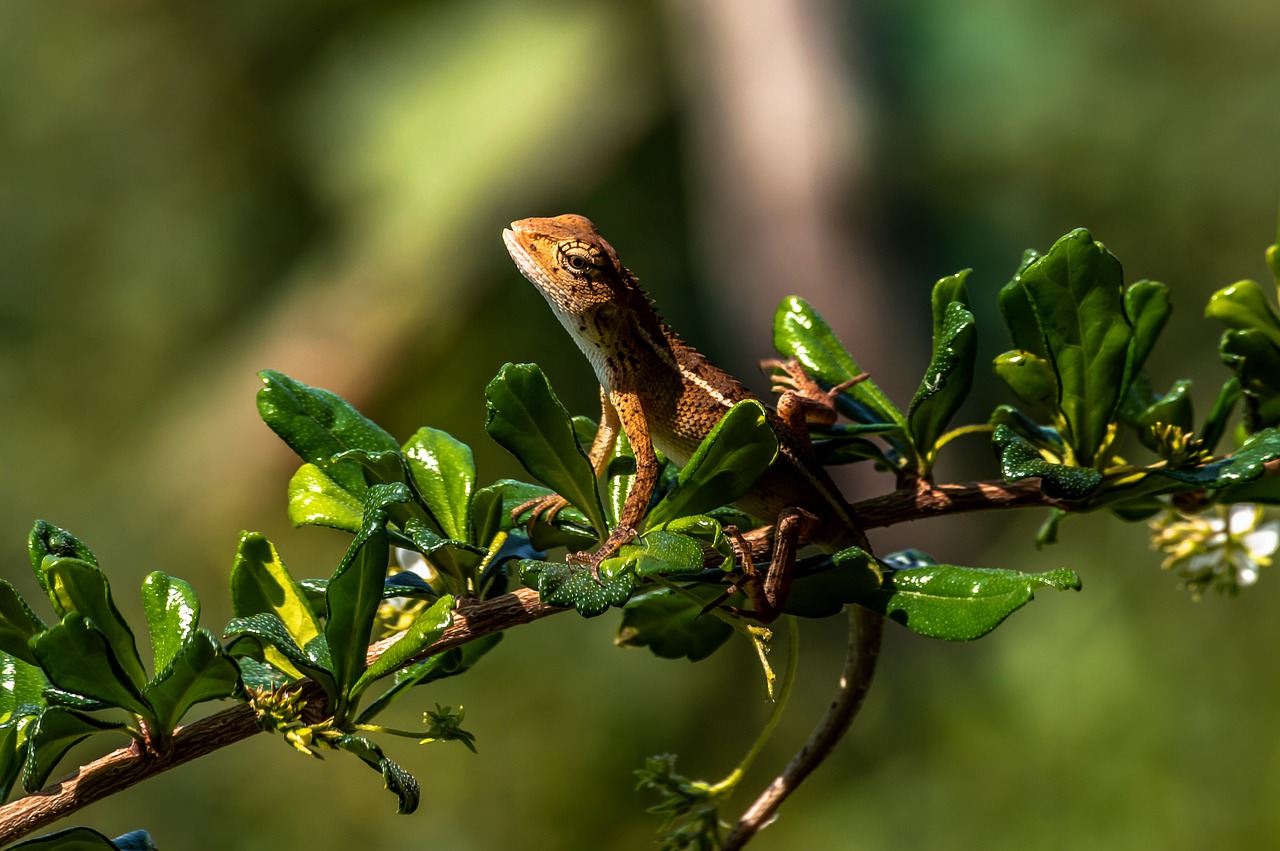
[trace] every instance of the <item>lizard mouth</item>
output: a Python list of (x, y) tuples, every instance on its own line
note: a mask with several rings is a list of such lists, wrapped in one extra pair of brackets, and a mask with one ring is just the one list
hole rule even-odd
[(546, 272), (535, 260), (527, 248), (521, 244), (515, 230), (507, 228), (503, 230), (503, 242), (521, 274), (525, 277), (546, 295), (553, 290), (552, 282)]

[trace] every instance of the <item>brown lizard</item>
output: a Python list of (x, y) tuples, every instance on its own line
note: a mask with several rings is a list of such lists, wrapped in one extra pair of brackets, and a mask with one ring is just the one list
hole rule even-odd
[[(586, 217), (571, 215), (515, 221), (503, 234), (506, 246), (522, 274), (536, 286), (591, 363), (601, 386), (602, 417), (589, 457), (598, 479), (603, 473), (621, 427), (635, 455), (636, 473), (616, 528), (594, 553), (575, 553), (569, 558), (598, 569), (599, 563), (635, 537), (653, 493), (659, 469), (655, 448), (681, 466), (734, 404), (757, 397), (683, 341), (664, 324), (638, 281)], [(802, 544), (815, 544), (832, 553), (853, 545), (868, 549), (867, 541), (847, 502), (813, 453), (807, 423), (835, 421), (834, 396), (863, 375), (825, 393), (795, 363), (768, 361), (783, 373), (774, 386), (782, 391), (776, 411), (764, 406), (779, 443), (778, 458), (735, 506), (756, 518), (774, 519), (770, 565), (762, 581), (754, 581), (750, 557), (743, 559), (754, 611), (746, 614), (766, 622), (776, 617), (789, 591), (796, 551)], [(517, 507), (516, 516), (532, 508), (534, 516), (550, 517), (567, 503), (555, 495)]]

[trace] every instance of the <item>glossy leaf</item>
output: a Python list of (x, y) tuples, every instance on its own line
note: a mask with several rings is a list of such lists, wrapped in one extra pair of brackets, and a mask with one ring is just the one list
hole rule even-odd
[(995, 372), (1021, 401), (1031, 405), (1051, 402), (1057, 395), (1057, 380), (1051, 364), (1048, 360), (1025, 350), (1011, 350), (1000, 355), (994, 360), (993, 367)]
[(230, 587), (233, 612), (239, 618), (266, 612), (275, 614), (295, 643), (303, 648), (321, 632), (319, 620), (300, 585), (294, 580), (272, 544), (262, 534), (245, 532), (241, 536), (231, 572)]
[(435, 655), (400, 670), (393, 674), (393, 685), (368, 706), (357, 719), (357, 723), (367, 723), (388, 706), (409, 688), (460, 674), (468, 670), (502, 640), (504, 633), (495, 633)]
[(1266, 336), (1273, 346), (1280, 347), (1280, 319), (1263, 289), (1256, 281), (1243, 280), (1218, 291), (1212, 295), (1205, 309), (1205, 316), (1220, 321), (1229, 328), (1237, 330), (1255, 329)]
[(148, 679), (131, 629), (115, 605), (105, 574), (96, 565), (74, 558), (51, 558), (44, 561), (42, 568), (51, 603), (59, 616), (64, 617), (71, 612), (77, 612), (88, 618), (109, 643), (120, 666), (130, 679), (135, 689), (140, 689)]
[(103, 834), (86, 827), (74, 827), (26, 841), (9, 847), (9, 851), (156, 851), (157, 847), (146, 830), (133, 831), (109, 841)]
[(386, 649), (376, 662), (369, 666), (351, 688), (353, 697), (360, 694), (374, 681), (393, 673), (440, 638), (452, 622), (452, 613), (457, 601), (450, 595), (444, 595), (420, 614), (398, 640)]
[(1213, 489), (1254, 481), (1264, 475), (1266, 463), (1280, 458), (1280, 430), (1273, 427), (1254, 433), (1232, 456), (1201, 467), (1190, 469), (1155, 469), (1154, 473), (1202, 488)]
[[(831, 386), (842, 383), (859, 375), (862, 371), (822, 317), (802, 298), (791, 296), (783, 299), (775, 313), (773, 330), (775, 349), (784, 356), (797, 359), (809, 375)], [(893, 422), (905, 432), (907, 428), (906, 418), (872, 380), (867, 379), (851, 387), (845, 394), (854, 400), (860, 422)]]
[(630, 572), (641, 578), (657, 574), (672, 575), (699, 573), (703, 567), (703, 547), (692, 538), (685, 535), (663, 530), (653, 530), (621, 548), (616, 555), (601, 563), (601, 576)]
[(1126, 366), (1133, 334), (1124, 310), (1121, 266), (1114, 256), (1084, 229), (1077, 229), (1058, 240), (1048, 253), (1035, 259), (1016, 279), (1030, 301), (1058, 380), (1058, 406), (1069, 429), (1069, 441), (1081, 466), (1090, 466), (1107, 436), (1107, 430), (1125, 390)]
[(415, 486), (446, 537), (472, 543), (471, 505), (475, 488), (476, 468), (471, 448), (443, 431), (422, 427), (402, 448)]
[(38, 714), (46, 704), (45, 691), (48, 686), (48, 682), (41, 669), (34, 663), (28, 663), (9, 654), (0, 652), (0, 723), (20, 716)]
[(332, 669), (339, 697), (334, 714), (340, 717), (347, 707), (347, 692), (364, 671), (367, 650), (389, 563), (389, 545), (386, 527), (388, 505), (409, 501), (410, 495), (406, 485), (397, 483), (371, 486), (366, 497), (364, 523), (338, 568), (330, 578), (326, 591), (327, 618), (324, 627), (324, 634), (333, 665)]
[(1138, 422), (1138, 438), (1147, 446), (1154, 449), (1156, 444), (1152, 430), (1158, 425), (1172, 425), (1189, 434), (1194, 428), (1194, 416), (1190, 394), (1191, 380), (1181, 380), (1176, 382), (1168, 392), (1144, 411)]
[(35, 658), (29, 646), (29, 639), (43, 631), (46, 627), (42, 620), (33, 613), (11, 583), (5, 580), (0, 580), (0, 651), (8, 654), (30, 664), (35, 664)]
[(234, 618), (227, 624), (224, 637), (230, 639), (226, 651), (233, 656), (248, 656), (260, 662), (267, 658), (266, 650), (274, 648), (286, 659), (292, 668), (313, 679), (319, 684), (331, 701), (337, 699), (337, 690), (332, 670), (332, 660), (323, 634), (318, 635), (304, 646), (298, 645), (279, 617), (273, 613), (260, 613), (248, 616)]
[(196, 633), (200, 612), (200, 606), (196, 593), (191, 585), (184, 580), (156, 571), (145, 577), (142, 588), (143, 604), (149, 628), (153, 653), (153, 669), (158, 673), (167, 667)]
[(198, 703), (230, 697), (234, 694), (240, 676), (236, 663), (223, 653), (216, 639), (208, 630), (198, 629), (186, 642), (168, 665), (160, 671), (144, 692), (145, 697), (155, 710), (157, 728), (165, 739), (192, 706)]
[(28, 554), (32, 569), (43, 588), (44, 580), (42, 565), (45, 557), (76, 558), (97, 566), (96, 558), (90, 549), (78, 538), (60, 527), (42, 520), (37, 520), (29, 534), (28, 543)]
[(611, 606), (621, 606), (628, 600), (639, 581), (631, 569), (607, 575), (602, 569), (600, 583), (593, 577), (589, 568), (560, 562), (521, 560), (518, 565), (522, 581), (539, 592), (542, 602), (551, 605), (575, 608), (584, 618), (602, 614)]
[(65, 754), (74, 746), (92, 735), (105, 732), (119, 732), (126, 726), (124, 722), (100, 720), (74, 711), (57, 708), (48, 708), (37, 718), (28, 734), (27, 760), (22, 777), (23, 788), (30, 793), (40, 789)]
[(1223, 384), (1202, 429), (1201, 436), (1207, 452), (1215, 452), (1222, 436), (1225, 432), (1232, 413), (1242, 394), (1239, 379), (1233, 377)]
[(972, 385), (977, 342), (975, 318), (959, 300), (943, 306), (943, 315), (935, 317), (935, 330), (932, 359), (923, 379), (908, 409), (908, 420), (913, 441), (922, 454), (930, 455), (938, 439), (966, 397)]
[[(591, 531), (589, 521), (579, 510), (571, 506), (567, 506), (557, 514), (553, 523), (549, 523), (541, 515), (528, 532), (532, 543), (538, 550), (547, 550), (557, 546), (566, 546), (573, 550), (589, 546), (598, 540)], [(513, 510), (535, 498), (552, 494), (549, 488), (503, 478), (493, 485), (476, 492), (479, 499), (485, 491), (491, 491), (496, 497), (483, 497), (488, 499), (497, 498), (501, 500), (501, 513), (504, 528), (512, 529), (511, 517)], [(528, 513), (521, 515), (519, 526), (524, 527), (528, 517)]]
[(332, 457), (346, 450), (362, 449), (374, 452), (399, 449), (397, 442), (386, 432), (359, 413), (355, 408), (334, 393), (305, 385), (275, 371), (267, 370), (259, 373), (264, 385), (258, 392), (258, 408), (262, 420), (305, 461), (316, 466), (343, 488), (357, 495), (362, 495), (366, 487), (364, 475), (357, 461), (347, 459), (334, 461)]
[(746, 494), (777, 456), (778, 440), (770, 425), (763, 405), (758, 400), (748, 400), (735, 404), (710, 431), (681, 470), (674, 485), (647, 515), (644, 528), (650, 528), (684, 515), (699, 514), (734, 501)]
[(410, 814), (417, 809), (420, 799), (420, 787), (415, 778), (401, 767), (387, 758), (378, 746), (364, 737), (349, 735), (340, 738), (335, 742), (336, 746), (353, 754), (382, 774), (387, 789), (398, 797), (398, 814)]
[(1017, 409), (1008, 405), (999, 405), (992, 413), (988, 424), (995, 426), (1005, 426), (1024, 439), (1036, 446), (1044, 447), (1057, 456), (1061, 456), (1066, 450), (1060, 433), (1054, 428), (1040, 425)]
[(698, 661), (711, 655), (733, 634), (733, 628), (714, 614), (702, 612), (721, 592), (720, 586), (704, 586), (680, 593), (664, 587), (633, 598), (625, 605), (615, 641), (619, 647), (647, 647), (657, 656), (670, 659), (687, 658), (691, 661)]
[(612, 525), (616, 525), (620, 520), (624, 506), (636, 473), (636, 463), (634, 453), (624, 430), (618, 429), (613, 452), (607, 462), (605, 470), (605, 489), (606, 495), (605, 506)]
[(1094, 491), (1102, 480), (1102, 474), (1092, 468), (1072, 466), (1052, 463), (1046, 460), (1035, 446), (1005, 425), (998, 425), (993, 435), (992, 442), (999, 458), (1003, 476), (1008, 482), (1033, 477), (1041, 477), (1041, 489), (1050, 497), (1068, 500), (1082, 500)]
[(1041, 256), (1030, 249), (1025, 255), (1016, 276), (1001, 289), (998, 295), (998, 304), (1007, 329), (1015, 348), (1047, 361), (1050, 357), (1031, 302), (1018, 277), (1032, 263)]
[(337, 529), (353, 533), (359, 529), (362, 513), (361, 504), (358, 498), (332, 478), (318, 466), (308, 463), (299, 467), (288, 484), (288, 517), (295, 526), (309, 525)]
[(82, 613), (73, 611), (39, 637), (33, 645), (34, 655), (52, 684), (64, 690), (119, 707), (144, 717), (151, 717), (151, 709), (142, 697), (140, 688), (123, 668), (106, 636), (87, 621)]
[(971, 273), (972, 269), (966, 269), (937, 281), (931, 292), (932, 337), (935, 341), (944, 335), (946, 321), (949, 305), (953, 302), (958, 302), (965, 310), (972, 310), (967, 287), (967, 279)]
[(598, 536), (603, 537), (608, 529), (597, 492), (594, 471), (576, 439), (568, 413), (555, 395), (540, 368), (532, 364), (505, 364), (486, 389), (487, 416), (486, 430), (494, 440), (515, 455), (529, 473), (566, 499), (583, 513)]
[(862, 603), (924, 636), (952, 640), (972, 640), (987, 634), (1011, 614), (1031, 600), (1036, 589), (1080, 590), (1080, 578), (1072, 570), (1062, 569), (1036, 574), (943, 565), (935, 565), (886, 573), (883, 587)]
[(509, 513), (504, 517), (501, 491), (490, 486), (476, 490), (471, 501), (471, 526), (474, 531), (473, 542), (480, 546), (487, 548), (494, 538), (510, 521)]
[(31, 720), (24, 717), (16, 717), (0, 723), (0, 803), (7, 798), (21, 772), (26, 759), (29, 743), (23, 734), (31, 729)]

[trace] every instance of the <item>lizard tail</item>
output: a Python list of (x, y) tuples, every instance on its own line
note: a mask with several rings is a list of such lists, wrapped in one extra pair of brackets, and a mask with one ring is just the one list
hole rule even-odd
[(804, 745), (787, 766), (742, 816), (722, 846), (722, 851), (736, 851), (770, 821), (781, 804), (830, 753), (845, 734), (864, 701), (873, 677), (881, 644), (884, 616), (857, 605), (849, 605), (850, 626), (849, 650), (836, 694), (830, 706)]

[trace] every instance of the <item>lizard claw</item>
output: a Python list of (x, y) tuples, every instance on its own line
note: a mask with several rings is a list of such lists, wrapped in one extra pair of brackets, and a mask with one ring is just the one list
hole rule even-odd
[(527, 511), (531, 513), (523, 525), (526, 530), (531, 533), (536, 522), (541, 518), (547, 523), (551, 523), (562, 509), (568, 506), (568, 500), (558, 494), (552, 493), (529, 500), (513, 508), (511, 512), (512, 524), (519, 525), (519, 517)]

